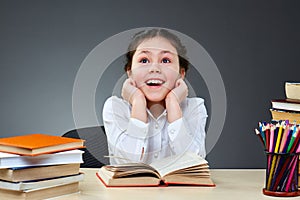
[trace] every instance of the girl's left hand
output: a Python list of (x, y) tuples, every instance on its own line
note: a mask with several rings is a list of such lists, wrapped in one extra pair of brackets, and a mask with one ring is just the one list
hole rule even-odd
[(167, 99), (176, 99), (179, 105), (188, 95), (188, 88), (186, 84), (182, 78), (181, 78), (177, 80), (175, 84), (175, 88), (171, 90), (167, 96)]

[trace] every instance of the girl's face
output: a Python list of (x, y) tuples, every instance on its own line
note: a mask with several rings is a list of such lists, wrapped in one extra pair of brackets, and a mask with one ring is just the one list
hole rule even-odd
[(160, 102), (164, 100), (169, 92), (175, 87), (175, 83), (179, 78), (183, 78), (186, 72), (182, 69), (180, 73), (179, 59), (178, 57), (176, 48), (166, 39), (162, 37), (155, 37), (148, 39), (144, 40), (137, 48), (135, 53), (133, 56), (131, 69), (128, 74), (136, 83), (136, 87), (138, 87), (144, 94), (148, 101), (155, 102)]

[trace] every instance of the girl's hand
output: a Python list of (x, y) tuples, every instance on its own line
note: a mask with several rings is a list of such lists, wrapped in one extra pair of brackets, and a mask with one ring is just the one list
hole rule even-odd
[(124, 100), (128, 101), (131, 105), (133, 104), (134, 100), (138, 99), (143, 101), (144, 99), (145, 101), (145, 97), (141, 90), (136, 87), (136, 85), (135, 81), (131, 78), (127, 78), (123, 84), (121, 95), (122, 96)]
[(185, 82), (181, 78), (177, 80), (175, 84), (175, 88), (171, 90), (167, 96), (165, 101), (166, 103), (166, 108), (168, 113), (167, 118), (169, 123), (171, 123), (177, 120), (178, 119), (182, 118), (182, 111), (179, 104), (187, 97), (188, 93), (188, 88)]
[(175, 84), (175, 88), (170, 91), (166, 98), (168, 100), (172, 101), (176, 100), (179, 105), (188, 95), (188, 88), (186, 84), (182, 78), (181, 78), (177, 80)]
[(132, 78), (127, 78), (129, 79), (126, 79), (123, 85), (122, 92), (121, 94), (124, 100), (128, 101), (131, 104), (132, 108), (131, 113), (131, 117), (142, 121), (147, 124), (146, 100), (144, 93), (141, 90), (136, 87), (136, 83), (135, 82)]

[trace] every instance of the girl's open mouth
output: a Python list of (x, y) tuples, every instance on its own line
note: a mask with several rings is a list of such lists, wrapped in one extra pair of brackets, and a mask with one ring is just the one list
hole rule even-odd
[(164, 84), (165, 82), (163, 80), (155, 79), (150, 79), (146, 81), (146, 85), (154, 87), (158, 87)]

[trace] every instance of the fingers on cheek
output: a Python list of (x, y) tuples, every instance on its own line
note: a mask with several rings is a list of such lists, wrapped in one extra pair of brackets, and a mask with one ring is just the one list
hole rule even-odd
[(133, 86), (135, 86), (136, 85), (134, 80), (133, 79), (129, 79), (129, 84)]
[(177, 87), (181, 85), (182, 84), (181, 81), (183, 81), (179, 79), (176, 83), (176, 85)]

